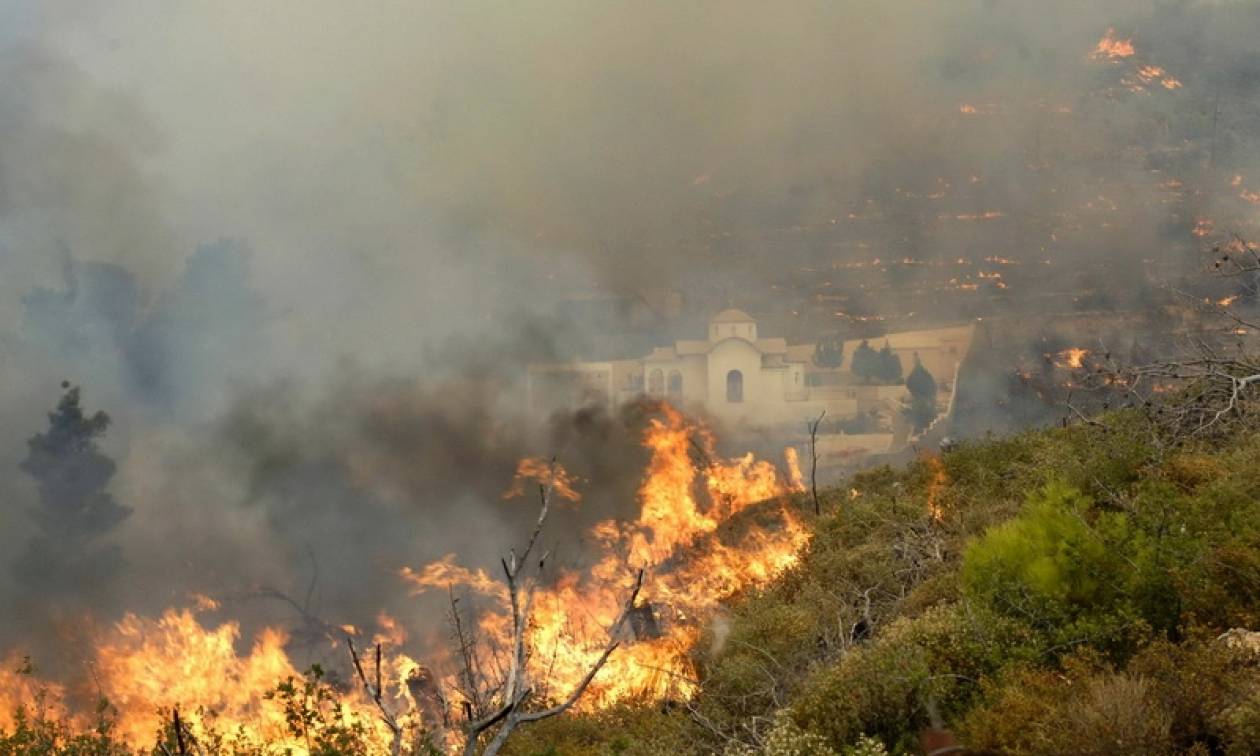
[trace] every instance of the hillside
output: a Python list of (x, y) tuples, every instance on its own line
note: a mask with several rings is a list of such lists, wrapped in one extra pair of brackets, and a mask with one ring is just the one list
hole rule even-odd
[[(830, 754), (921, 753), (920, 734), (927, 728), (947, 729), (973, 753), (1253, 753), (1260, 749), (1260, 657), (1236, 629), (1260, 627), (1260, 438), (1255, 432), (1173, 448), (1161, 447), (1142, 417), (1120, 413), (1086, 424), (970, 443), (903, 468), (870, 470), (823, 494), (823, 511), (799, 564), (761, 591), (740, 597), (695, 646), (693, 671), (701, 692), (691, 701), (642, 702), (548, 720), (517, 731), (504, 752), (516, 754)], [(318, 753), (367, 753), (363, 726), (317, 713), (337, 693), (316, 676), (260, 693), (280, 697), (293, 716), (289, 725)], [(103, 702), (96, 730), (76, 737), (48, 711), (4, 712), (0, 753), (124, 753), (111, 739), (109, 706)], [(169, 731), (156, 753), (177, 753), (177, 744)], [(266, 743), (217, 752), (268, 753)]]
[(799, 566), (763, 592), (743, 597), (701, 642), (694, 662), (703, 691), (693, 702), (637, 706), (549, 722), (516, 735), (513, 754), (779, 754), (920, 753), (919, 733), (936, 722), (976, 753), (1254, 753), (1260, 750), (1260, 656), (1247, 649), (1243, 633), (1217, 639), (1232, 628), (1260, 628), (1260, 434), (1160, 451), (1141, 417), (1114, 414), (1101, 425), (1083, 425), (973, 443), (900, 470), (876, 469), (826, 493), (824, 514)]

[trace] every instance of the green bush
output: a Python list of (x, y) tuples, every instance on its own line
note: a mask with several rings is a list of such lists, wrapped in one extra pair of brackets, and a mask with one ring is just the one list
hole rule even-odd
[(1147, 533), (1125, 512), (1098, 510), (1091, 498), (1062, 483), (1050, 483), (1030, 496), (1023, 514), (990, 530), (967, 548), (962, 565), (963, 594), (999, 613), (1026, 621), (1047, 634), (1053, 645), (1067, 649), (1087, 642), (1119, 656), (1130, 653), (1153, 630), (1163, 633), (1175, 632), (1179, 622), (1179, 602), (1169, 573), (1169, 562), (1179, 550)]
[(803, 729), (820, 734), (836, 749), (854, 744), (862, 735), (874, 735), (893, 748), (912, 748), (920, 728), (929, 724), (929, 706), (935, 706), (944, 717), (963, 709), (978, 690), (980, 680), (1013, 660), (1038, 658), (1041, 654), (1036, 635), (1018, 622), (963, 605), (939, 606), (916, 618), (896, 620), (868, 644), (855, 648), (833, 664), (820, 667), (801, 687), (792, 706), (793, 717)]
[(1050, 484), (1032, 496), (1025, 512), (1014, 520), (994, 528), (965, 552), (962, 575), (965, 592), (1002, 612), (1035, 622), (1061, 618), (1112, 600), (1114, 591), (1106, 577), (1119, 567), (1119, 558), (1084, 519), (1092, 503), (1088, 498), (1063, 484)]

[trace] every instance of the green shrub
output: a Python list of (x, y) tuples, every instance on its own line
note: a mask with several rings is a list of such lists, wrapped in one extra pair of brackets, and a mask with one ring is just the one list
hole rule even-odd
[(714, 749), (701, 747), (702, 732), (697, 730), (694, 723), (682, 708), (642, 702), (621, 704), (601, 711), (560, 716), (525, 726), (514, 732), (502, 752), (506, 756), (649, 756), (712, 753)]
[(967, 595), (983, 600), (1003, 612), (1036, 622), (1063, 617), (1108, 601), (1112, 592), (1106, 577), (1118, 567), (1118, 559), (1084, 518), (1092, 503), (1088, 498), (1060, 483), (1050, 484), (1030, 498), (1026, 511), (1014, 520), (994, 528), (965, 552), (962, 575)]
[(868, 644), (855, 648), (834, 664), (821, 667), (804, 682), (791, 708), (795, 720), (803, 729), (820, 734), (836, 749), (854, 744), (861, 735), (875, 736), (894, 749), (912, 747), (919, 729), (929, 724), (928, 705), (935, 705), (945, 717), (965, 708), (981, 679), (1014, 660), (1037, 658), (1041, 653), (1035, 634), (1018, 622), (961, 605), (937, 607), (919, 617), (895, 621)]

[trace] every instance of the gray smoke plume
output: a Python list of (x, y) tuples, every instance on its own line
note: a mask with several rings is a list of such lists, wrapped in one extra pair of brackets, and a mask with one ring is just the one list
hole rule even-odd
[[(646, 410), (574, 412), (541, 422), (524, 414), (523, 365), (533, 360), (630, 355), (689, 332), (714, 310), (736, 303), (763, 318), (765, 332), (802, 340), (1003, 315), (1029, 323), (1053, 313), (1158, 310), (1160, 281), (1199, 273), (1207, 243), (1229, 231), (1255, 232), (1260, 191), (1260, 9), (1254, 3), (1188, 2), (871, 4), (848, 1), (599, 4), (575, 0), (533, 5), (273, 1), (264, 4), (99, 2), (0, 5), (0, 492), (0, 553), (17, 553), (34, 533), (35, 487), (16, 466), (69, 379), (115, 421), (100, 446), (119, 466), (110, 493), (135, 513), (113, 535), (127, 561), (114, 609), (156, 610), (196, 592), (244, 598), (269, 588), (303, 597), (316, 570), (314, 609), (330, 621), (359, 621), (384, 605), (405, 617), (411, 602), (393, 573), (455, 550), (470, 563), (487, 562), (515, 540), (533, 504), (501, 500), (520, 457), (556, 455), (587, 483), (587, 500), (561, 517), (568, 533), (605, 517), (630, 515), (646, 452), (637, 446)], [(974, 380), (968, 402), (986, 407), (1011, 397), (997, 366)], [(0, 571), (0, 603), (41, 590), (38, 580)], [(32, 627), (12, 617), (0, 622), (0, 650), (30, 639)], [(1092, 54), (1107, 33), (1135, 46), (1128, 58)], [(1034, 407), (1010, 425), (1045, 420)]]

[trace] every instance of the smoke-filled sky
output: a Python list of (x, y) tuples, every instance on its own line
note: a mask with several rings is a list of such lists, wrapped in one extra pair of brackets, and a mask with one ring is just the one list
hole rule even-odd
[[(319, 553), (326, 593), (354, 613), (360, 586), (388, 580), (388, 569), (438, 556), (436, 542), (491, 554), (513, 532), (497, 498), (518, 456), (572, 449), (585, 473), (611, 477), (605, 511), (623, 511), (638, 474), (634, 416), (562, 419), (552, 428), (523, 428), (512, 387), (524, 361), (600, 335), (554, 319), (554, 303), (576, 291), (711, 287), (731, 303), (781, 267), (908, 255), (1011, 254), (1009, 244), (1070, 260), (1111, 256), (1122, 266), (1162, 254), (1173, 231), (1214, 208), (1212, 195), (1157, 200), (1150, 171), (1167, 163), (1204, 187), (1207, 124), (1220, 120), (1215, 169), (1260, 177), (1254, 146), (1257, 5), (1239, 2), (787, 2), (371, 2), (31, 2), (0, 0), (0, 548), (11, 553), (29, 536), (33, 486), (15, 467), (67, 379), (83, 385), (88, 406), (115, 418), (103, 447), (120, 465), (113, 494), (136, 511), (116, 534), (132, 567), (115, 593), (176, 601), (185, 589), (229, 591), (306, 580), (309, 550)], [(1115, 95), (1120, 68), (1088, 57), (1109, 26), (1182, 82), (1180, 89)], [(960, 188), (946, 215), (999, 211), (1012, 225), (995, 237), (946, 230), (906, 198), (934, 193), (945, 182)], [(1050, 231), (1103, 192), (1124, 207), (1082, 241), (1044, 252)], [(885, 223), (869, 243), (817, 234), (876, 206)], [(0, 576), (0, 601), (30, 589)]]

